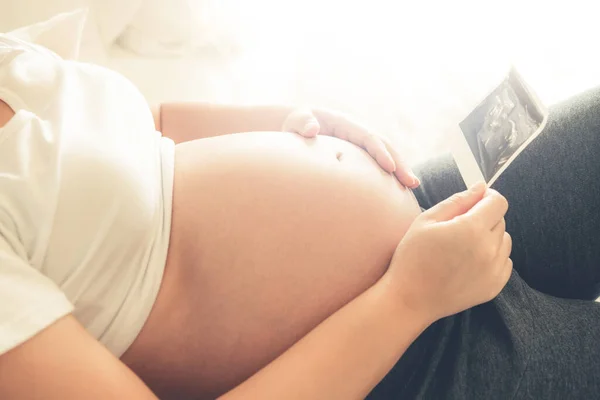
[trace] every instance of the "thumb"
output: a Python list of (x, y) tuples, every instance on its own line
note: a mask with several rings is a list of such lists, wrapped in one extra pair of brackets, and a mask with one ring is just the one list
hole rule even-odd
[(282, 129), (285, 132), (289, 132), (296, 133), (309, 138), (315, 137), (320, 132), (320, 124), (316, 118), (310, 110), (296, 110), (289, 115), (284, 122)]
[(483, 181), (475, 184), (465, 191), (457, 193), (445, 200), (439, 203), (425, 212), (432, 219), (438, 222), (448, 221), (467, 212), (482, 199), (487, 187)]

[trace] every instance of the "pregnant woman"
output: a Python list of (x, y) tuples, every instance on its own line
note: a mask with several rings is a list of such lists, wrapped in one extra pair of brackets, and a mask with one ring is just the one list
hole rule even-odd
[[(597, 92), (555, 109), (552, 121), (544, 132), (498, 181), (497, 188), (512, 202), (509, 214), (505, 197), (480, 185), (443, 200), (461, 189), (454, 165), (441, 159), (420, 172), (423, 186), (411, 193), (419, 184), (391, 147), (335, 113), (296, 111), (280, 108), (232, 108), (201, 105), (163, 105), (152, 115), (140, 94), (123, 77), (102, 68), (63, 60), (38, 46), (0, 35), (0, 373), (0, 399), (124, 399), (283, 398), (287, 399), (414, 398), (589, 398), (600, 391), (600, 305), (590, 301), (562, 299), (554, 296), (593, 299), (600, 283), (597, 200), (600, 188), (593, 170), (600, 148)], [(511, 240), (504, 227), (514, 235), (512, 276)], [(318, 133), (346, 139), (312, 137)]]

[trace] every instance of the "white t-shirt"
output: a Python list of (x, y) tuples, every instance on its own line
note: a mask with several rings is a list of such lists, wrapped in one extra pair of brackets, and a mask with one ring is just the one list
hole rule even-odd
[(171, 218), (174, 154), (174, 143), (155, 131), (151, 113), (143, 97), (130, 82), (118, 74), (101, 67), (63, 60), (45, 48), (0, 35), (0, 98), (17, 113), (0, 131), (0, 355), (24, 342), (63, 316), (71, 312), (87, 330), (117, 356), (121, 355), (137, 336), (149, 314), (158, 292), (167, 255)]

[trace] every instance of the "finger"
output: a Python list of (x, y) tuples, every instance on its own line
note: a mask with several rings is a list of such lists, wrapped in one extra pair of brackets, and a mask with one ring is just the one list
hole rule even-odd
[(510, 256), (512, 249), (512, 240), (511, 236), (507, 232), (503, 232), (499, 237), (499, 240), (496, 254), (494, 258), (496, 265), (500, 265), (504, 263)]
[(396, 165), (391, 155), (388, 151), (385, 145), (377, 136), (369, 134), (365, 134), (363, 137), (362, 144), (359, 145), (366, 150), (377, 162), (386, 172), (393, 173), (396, 169)]
[(497, 296), (501, 292), (508, 282), (511, 276), (513, 267), (513, 261), (509, 258), (510, 250), (510, 245), (509, 247), (509, 251), (503, 250), (501, 257), (499, 253), (499, 255), (496, 259), (494, 267), (494, 287), (490, 296), (489, 300), (491, 300)]
[(507, 258), (504, 263), (502, 268), (502, 272), (501, 274), (502, 278), (501, 283), (502, 281), (502, 287), (504, 287), (508, 282), (512, 274), (513, 266), (513, 262), (511, 258)]
[(293, 112), (287, 117), (283, 124), (282, 131), (296, 133), (308, 138), (316, 137), (320, 130), (320, 126), (318, 121), (311, 111), (309, 110), (300, 109)]
[(486, 186), (484, 182), (479, 182), (471, 187), (469, 190), (454, 194), (454, 195), (436, 205), (423, 213), (424, 216), (439, 222), (447, 221), (464, 214), (474, 207), (477, 203), (481, 201), (486, 190)]
[(499, 286), (498, 294), (499, 294), (509, 281), (512, 274), (513, 266), (513, 261), (509, 258), (508, 258), (501, 264), (499, 274), (499, 282), (500, 288)]
[(509, 280), (511, 275), (512, 275), (513, 266), (513, 262), (512, 259), (508, 258), (506, 261), (504, 269), (505, 271), (505, 277), (504, 282), (505, 286), (506, 284)]
[(400, 182), (406, 186), (410, 188), (415, 188), (420, 185), (420, 181), (409, 166), (404, 159), (396, 149), (394, 145), (385, 137), (381, 137), (381, 139), (394, 160), (396, 167), (395, 175)]
[[(385, 137), (370, 133), (365, 130), (359, 131), (356, 129), (349, 129), (349, 141), (359, 141), (358, 137), (362, 137), (363, 144), (361, 147), (365, 148), (373, 158), (375, 158), (382, 167), (388, 172), (393, 172), (397, 179), (405, 186), (412, 188), (418, 187), (420, 183), (419, 179), (415, 176), (411, 169), (388, 139)], [(368, 145), (375, 146), (372, 152)], [(393, 165), (393, 169), (389, 169), (389, 165)], [(385, 157), (385, 166), (383, 157)]]
[(511, 235), (507, 232), (504, 232), (503, 239), (500, 251), (499, 253), (501, 257), (505, 258), (509, 258), (512, 251), (512, 239)]
[(378, 163), (382, 168), (388, 172), (393, 172), (400, 182), (407, 187), (414, 188), (418, 186), (420, 182), (387, 138), (380, 136), (371, 133), (360, 124), (341, 114), (326, 110), (315, 109), (313, 112), (321, 121), (329, 121), (328, 125), (321, 129), (321, 134), (333, 136), (343, 140), (346, 140), (366, 150)]
[(371, 134), (367, 129), (345, 117), (331, 113), (330, 117), (334, 122), (326, 134), (348, 141), (362, 148), (369, 153), (369, 155), (387, 172), (392, 173), (396, 170), (396, 166), (392, 156), (385, 145), (378, 136)]
[(340, 139), (346, 140), (343, 130), (337, 128), (344, 119), (339, 113), (333, 111), (321, 109), (311, 109), (312, 113), (320, 123), (320, 135), (332, 136), (336, 137)]
[(506, 227), (505, 219), (503, 218), (492, 228), (491, 233), (491, 239), (493, 242), (497, 244), (497, 248), (500, 249), (502, 245), (504, 238)]
[(502, 236), (506, 230), (506, 222), (504, 217), (492, 228), (491, 232), (495, 237), (499, 238), (499, 242), (500, 240), (501, 242)]
[(496, 232), (503, 233), (506, 229), (506, 222), (504, 217), (492, 228), (492, 232)]
[(499, 223), (506, 213), (508, 209), (508, 203), (506, 199), (493, 189), (488, 189), (483, 198), (468, 211), (465, 213), (465, 217), (472, 219), (482, 224), (484, 228), (491, 229), (497, 224)]

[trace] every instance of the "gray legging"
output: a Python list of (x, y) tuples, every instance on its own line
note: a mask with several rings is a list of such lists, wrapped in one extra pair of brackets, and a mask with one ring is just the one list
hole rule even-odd
[[(493, 186), (509, 200), (510, 208), (506, 217), (507, 230), (513, 237), (512, 255), (515, 271), (506, 287), (495, 300), (436, 322), (417, 339), (394, 368), (369, 396), (373, 399), (587, 399), (600, 398), (600, 304), (590, 301), (598, 296), (600, 287), (600, 90), (592, 90), (551, 109), (549, 122), (544, 131), (513, 163)], [(427, 164), (417, 172), (424, 184), (415, 192), (423, 208), (427, 208), (465, 187), (450, 156)]]

